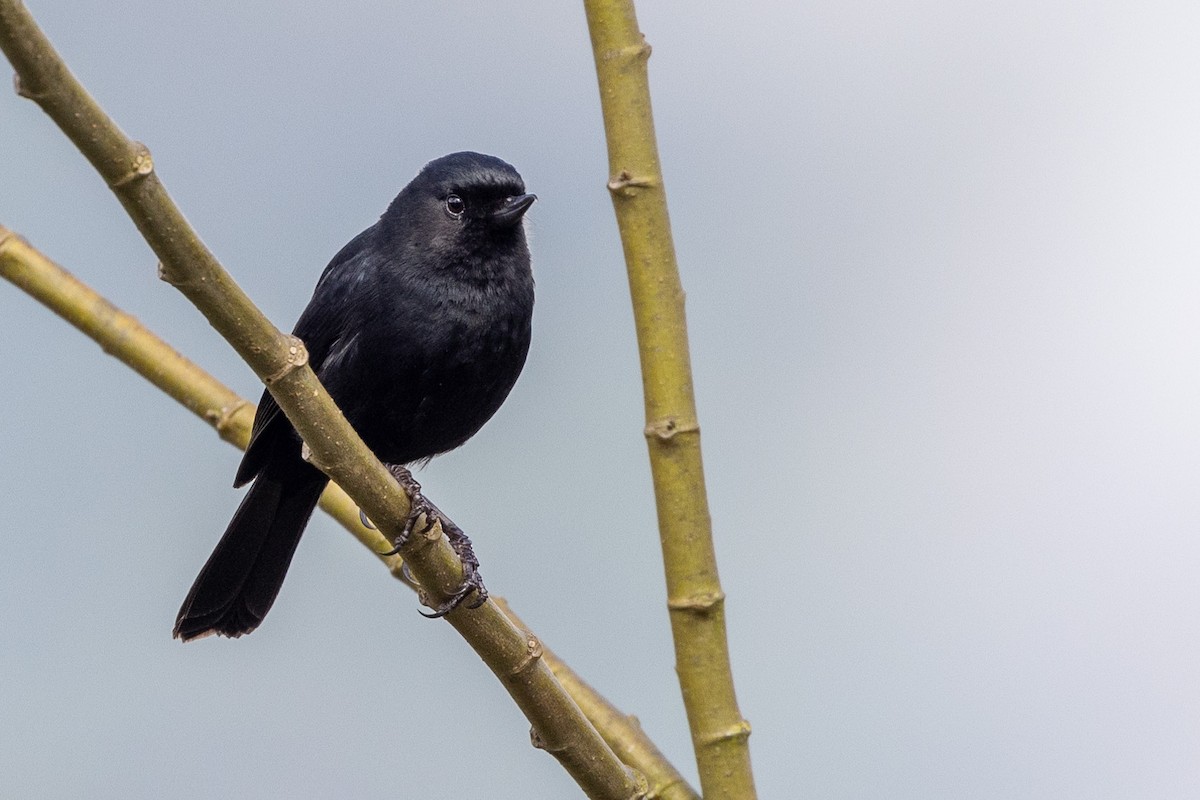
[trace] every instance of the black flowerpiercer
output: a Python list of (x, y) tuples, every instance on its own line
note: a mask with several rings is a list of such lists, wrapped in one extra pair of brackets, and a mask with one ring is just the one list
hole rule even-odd
[[(530, 342), (534, 286), (522, 217), (534, 201), (514, 167), (493, 156), (461, 151), (430, 162), (396, 197), (379, 221), (354, 238), (329, 262), (293, 332), (307, 347), (310, 364), (357, 432), (383, 463), (397, 465), (416, 463), (464, 444), (496, 412), (512, 388), (524, 364)], [(183, 603), (173, 633), (184, 641), (215, 633), (233, 638), (252, 631), (262, 622), (278, 593), (296, 547), (328, 478), (301, 457), (301, 440), (269, 393), (264, 392), (234, 485), (253, 484)]]

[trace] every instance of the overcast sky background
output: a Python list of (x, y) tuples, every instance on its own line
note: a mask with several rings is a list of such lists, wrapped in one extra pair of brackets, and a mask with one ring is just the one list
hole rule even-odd
[[(659, 142), (685, 289), (705, 458), (738, 692), (761, 796), (780, 798), (1168, 798), (1200, 795), (1200, 14), (1194, 2), (819, 2), (642, 3)], [(643, 726), (693, 781), (691, 747), (676, 684), (648, 468), (631, 312), (611, 204), (598, 98), (583, 12), (579, 3), (165, 3), (146, 0), (30, 0), (29, 5), (73, 70), (126, 132), (150, 146), (161, 178), (204, 239), (268, 316), (290, 329), (328, 258), (376, 217), (426, 160), (463, 148), (495, 153), (515, 164), (540, 200), (528, 216), (539, 292), (531, 359), (505, 407), (473, 441), (421, 473), (428, 493), (473, 535), (486, 579), (562, 657)], [(526, 723), (492, 676), (447, 625), (419, 618), (415, 599), (327, 517), (315, 517), (272, 614), (252, 637), (182, 645), (169, 637), (177, 607), (242, 496), (230, 486), (239, 455), (189, 414), (10, 285), (0, 285), (0, 720), (0, 796), (51, 798), (579, 797), (554, 759), (529, 747)], [(156, 278), (154, 258), (98, 177), (34, 104), (0, 90), (0, 219), (248, 398), (261, 391), (254, 377), (184, 299)]]

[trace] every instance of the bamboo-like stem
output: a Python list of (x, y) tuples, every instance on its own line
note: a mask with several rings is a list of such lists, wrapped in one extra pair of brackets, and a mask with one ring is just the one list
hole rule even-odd
[[(645, 775), (650, 786), (645, 800), (700, 800), (700, 796), (666, 758), (642, 729), (637, 717), (624, 714), (591, 686), (569, 666), (547, 648), (543, 657), (560, 682), (574, 698), (621, 759)], [(503, 611), (518, 625), (524, 624), (503, 598), (496, 598)]]
[[(38, 103), (97, 169), (160, 260), (160, 275), (182, 292), (261, 378), (304, 441), (312, 463), (343, 487), (385, 536), (394, 542), (401, 536), (410, 507), (408, 496), (346, 421), (307, 363), (307, 353), (301, 340), (279, 331), (261, 314), (195, 234), (156, 176), (148, 148), (127, 138), (79, 84), (19, 0), (0, 0), (0, 45), (16, 71), (18, 92)], [(542, 659), (536, 638), (512, 624), (492, 602), (473, 609), (460, 607), (445, 617), (494, 672), (532, 724), (534, 741), (553, 755), (590, 798), (626, 800), (644, 795), (644, 780), (621, 762), (554, 677)], [(434, 604), (451, 597), (463, 578), (462, 565), (437, 524), (426, 536), (411, 536), (400, 553)]]
[[(135, 319), (38, 251), (19, 236), (0, 226), (0, 277), (4, 277), (99, 344), (104, 352), (115, 357), (212, 426), (221, 438), (242, 450), (248, 444), (255, 407), (201, 368), (191, 362)], [(547, 648), (542, 659), (621, 759), (647, 776), (650, 785), (646, 800), (700, 800), (698, 796), (642, 730), (636, 719), (620, 712)], [(394, 577), (403, 579), (402, 560), (397, 555), (380, 555), (392, 546), (378, 531), (362, 526), (356, 505), (342, 489), (331, 482), (322, 497), (321, 506), (385, 564)], [(494, 597), (501, 610), (521, 629), (527, 628), (502, 598)]]
[(700, 436), (693, 391), (682, 289), (675, 258), (652, 117), (647, 71), (650, 48), (639, 30), (632, 0), (584, 0), (595, 60), (607, 140), (610, 171), (609, 188), (621, 234), (637, 330), (645, 403), (647, 439), (655, 493), (678, 675), (706, 800), (746, 800), (755, 797), (748, 743), (750, 729), (737, 706), (729, 660), (724, 617), (724, 594), (719, 583), (701, 459)]

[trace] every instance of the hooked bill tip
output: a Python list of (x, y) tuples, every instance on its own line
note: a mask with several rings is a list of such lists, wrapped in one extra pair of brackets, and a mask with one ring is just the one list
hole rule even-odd
[(529, 193), (505, 198), (494, 213), (493, 218), (500, 225), (512, 226), (519, 222), (537, 198), (534, 194)]

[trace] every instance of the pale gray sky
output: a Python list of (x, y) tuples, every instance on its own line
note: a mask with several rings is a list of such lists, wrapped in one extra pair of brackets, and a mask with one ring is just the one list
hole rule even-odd
[[(642, 3), (659, 139), (689, 310), (698, 399), (737, 684), (763, 798), (1168, 798), (1200, 795), (1200, 492), (1200, 11), (1188, 1), (967, 4), (935, 0), (903, 3)], [(541, 199), (529, 216), (539, 294), (531, 361), (506, 406), (475, 440), (422, 473), (429, 494), (473, 534), (485, 577), (559, 653), (642, 725), (691, 778), (691, 748), (673, 671), (624, 269), (605, 185), (607, 167), (586, 27), (579, 4), (260, 3), (30, 0), (29, 5), (78, 76), (129, 134), (149, 144), (161, 176), (197, 229), (247, 291), (281, 327), (291, 327), (327, 259), (374, 218), (426, 160), (462, 148), (492, 152), (514, 163)], [(416, 602), (330, 520), (314, 520), (271, 617), (249, 638), (181, 645), (169, 637), (176, 608), (242, 495), (229, 487), (239, 455), (181, 409), (10, 286), (0, 284), (0, 504), (6, 545), (0, 581), (0, 796), (51, 798), (575, 797), (579, 792), (551, 758), (528, 747), (527, 723), (450, 627), (418, 617)], [(0, 90), (0, 219), (245, 395), (258, 396), (256, 380), (181, 296), (155, 278), (155, 260), (102, 183), (35, 105)]]

